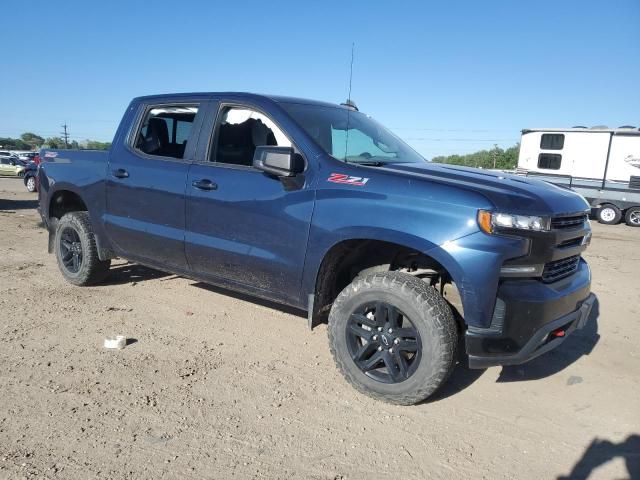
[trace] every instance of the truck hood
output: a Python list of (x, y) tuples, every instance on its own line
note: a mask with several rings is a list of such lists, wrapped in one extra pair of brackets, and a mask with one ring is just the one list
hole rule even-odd
[(498, 210), (510, 213), (549, 215), (571, 214), (588, 210), (590, 206), (583, 197), (570, 189), (557, 186), (541, 180), (537, 180), (511, 174), (443, 164), (427, 163), (398, 163), (384, 165), (378, 169), (408, 175), (418, 180), (442, 184), (475, 192), (484, 196), (492, 202)]

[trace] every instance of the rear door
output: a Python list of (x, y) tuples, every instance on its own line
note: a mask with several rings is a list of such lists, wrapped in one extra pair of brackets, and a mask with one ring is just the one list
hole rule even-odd
[(252, 167), (253, 154), (257, 145), (293, 146), (284, 130), (271, 118), (256, 106), (237, 102), (225, 104), (211, 105), (212, 112), (209, 118), (218, 120), (203, 126), (198, 155), (189, 172), (187, 183), (186, 254), (190, 266), (199, 276), (265, 297), (299, 306), (300, 284), (304, 262), (314, 199), (307, 172), (285, 184), (281, 179), (268, 175)]
[(193, 156), (202, 115), (206, 102), (201, 99), (182, 99), (178, 102), (145, 103), (140, 105), (127, 138), (112, 151), (107, 172), (105, 218), (105, 227), (112, 242), (119, 252), (127, 258), (168, 267), (175, 270), (183, 270), (187, 268), (184, 249), (185, 211), (185, 186), (189, 163)]

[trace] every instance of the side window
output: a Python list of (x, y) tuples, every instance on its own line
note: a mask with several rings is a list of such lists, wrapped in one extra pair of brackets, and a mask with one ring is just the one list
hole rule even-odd
[(538, 168), (542, 169), (559, 170), (561, 166), (561, 161), (562, 157), (560, 154), (556, 154), (540, 153), (538, 159)]
[(540, 149), (547, 150), (562, 150), (564, 143), (564, 134), (544, 134), (541, 136)]
[(240, 107), (226, 107), (220, 112), (214, 137), (214, 143), (211, 148), (210, 161), (227, 164), (249, 166), (253, 164), (254, 153), (257, 146), (282, 146), (291, 147), (292, 144), (277, 125), (265, 115), (252, 109)]
[(0, 161), (0, 163), (4, 165), (8, 165), (9, 163), (8, 159), (2, 158)]
[(187, 106), (181, 105), (172, 106), (170, 104), (148, 108), (139, 130), (136, 135), (134, 144), (136, 149), (148, 155), (178, 158), (183, 158), (194, 120), (198, 110), (198, 105)]

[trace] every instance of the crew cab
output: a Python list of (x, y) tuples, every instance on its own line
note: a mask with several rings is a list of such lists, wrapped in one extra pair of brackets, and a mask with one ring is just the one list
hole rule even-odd
[[(591, 271), (581, 255), (590, 241), (589, 204), (573, 191), (537, 180), (455, 166), (432, 164), (350, 102), (339, 105), (303, 99), (239, 93), (198, 93), (149, 96), (134, 99), (126, 110), (109, 152), (42, 149), (39, 176), (40, 213), (49, 230), (49, 251), (55, 254), (62, 275), (74, 285), (97, 284), (108, 275), (111, 258), (118, 257), (308, 311), (310, 327), (327, 320), (330, 349), (344, 378), (362, 393), (391, 403), (412, 405), (432, 395), (447, 379), (459, 357), (475, 368), (523, 363), (560, 345), (575, 330), (584, 327), (595, 298), (590, 292)], [(458, 344), (464, 345), (465, 355), (457, 356)]]

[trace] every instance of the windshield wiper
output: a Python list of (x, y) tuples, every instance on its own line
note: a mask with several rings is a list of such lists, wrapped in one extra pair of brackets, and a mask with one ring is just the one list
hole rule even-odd
[(373, 161), (352, 161), (349, 163), (359, 164), (357, 165), (374, 166), (379, 167), (391, 162)]

